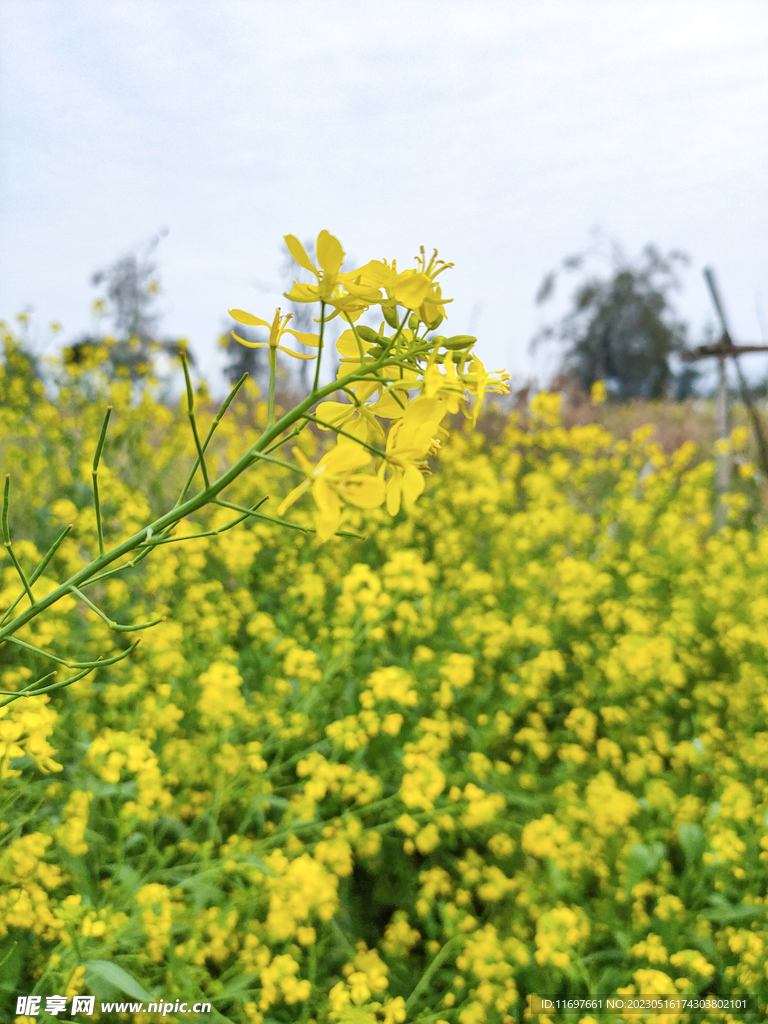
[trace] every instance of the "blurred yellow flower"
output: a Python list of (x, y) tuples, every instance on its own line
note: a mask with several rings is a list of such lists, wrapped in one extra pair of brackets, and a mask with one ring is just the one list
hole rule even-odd
[(343, 500), (358, 507), (370, 509), (381, 505), (385, 496), (384, 482), (378, 476), (356, 472), (371, 462), (371, 454), (354, 443), (336, 446), (320, 460), (317, 466), (313, 466), (299, 448), (293, 448), (293, 454), (308, 477), (287, 495), (278, 509), (278, 516), (282, 514), (311, 486), (318, 511), (316, 526), (318, 537), (325, 541), (335, 534), (339, 527)]
[(303, 344), (312, 347), (318, 347), (319, 339), (315, 334), (295, 331), (287, 326), (292, 318), (293, 314), (280, 315), (280, 308), (277, 308), (275, 315), (271, 324), (242, 310), (236, 309), (228, 310), (229, 314), (235, 321), (244, 325), (267, 327), (270, 331), (268, 342), (252, 342), (237, 335), (234, 331), (230, 332), (233, 338), (243, 345), (249, 348), (256, 348), (267, 347), (273, 350), (277, 349), (294, 358), (309, 360), (316, 358), (315, 354), (302, 354), (286, 348), (279, 344), (280, 338), (287, 333), (292, 335)]
[(387, 468), (390, 473), (386, 488), (387, 509), (390, 515), (396, 515), (403, 499), (406, 508), (410, 509), (424, 489), (425, 481), (420, 467), (434, 442), (439, 423), (446, 411), (436, 398), (421, 396), (409, 404), (404, 415), (393, 424), (388, 434), (385, 459), (379, 471), (382, 482)]

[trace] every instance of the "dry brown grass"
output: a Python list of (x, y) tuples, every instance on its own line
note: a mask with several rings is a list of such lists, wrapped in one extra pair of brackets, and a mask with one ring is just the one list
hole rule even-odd
[[(607, 402), (600, 406), (593, 405), (588, 394), (568, 384), (551, 388), (562, 395), (561, 411), (563, 424), (566, 428), (598, 422), (616, 437), (629, 439), (634, 431), (648, 423), (656, 427), (653, 438), (666, 453), (672, 453), (688, 440), (696, 443), (700, 459), (712, 455), (717, 433), (714, 399), (698, 398), (677, 402), (666, 400), (653, 401), (635, 400), (625, 403)], [(478, 428), (494, 443), (500, 442), (509, 414), (516, 411), (520, 428), (527, 429), (529, 417), (529, 403), (536, 391), (529, 385), (524, 385), (515, 389), (509, 396), (495, 397), (489, 401), (487, 409), (480, 418)], [(750, 427), (746, 410), (742, 404), (733, 406), (732, 425)], [(744, 454), (757, 459), (757, 452), (751, 450)]]

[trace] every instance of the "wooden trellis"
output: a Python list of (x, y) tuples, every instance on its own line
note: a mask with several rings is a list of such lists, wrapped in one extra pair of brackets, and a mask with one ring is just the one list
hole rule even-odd
[[(738, 357), (743, 354), (758, 352), (768, 352), (768, 344), (734, 344), (727, 322), (712, 268), (705, 268), (704, 274), (722, 329), (720, 340), (716, 344), (704, 345), (680, 354), (682, 361), (693, 362), (706, 358), (717, 357), (719, 370), (717, 398), (717, 422), (718, 438), (723, 439), (730, 437), (731, 412), (726, 370), (726, 360), (732, 356), (737, 373), (741, 395), (751, 420), (763, 475), (768, 481), (768, 446), (761, 421), (749, 388), (742, 372)], [(725, 493), (730, 486), (731, 462), (728, 452), (719, 454), (717, 469), (717, 487), (719, 495)], [(724, 509), (720, 504), (719, 508), (721, 520)]]

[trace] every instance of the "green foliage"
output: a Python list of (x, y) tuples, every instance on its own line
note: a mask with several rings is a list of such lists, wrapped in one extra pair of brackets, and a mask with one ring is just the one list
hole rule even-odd
[[(714, 531), (713, 464), (688, 443), (667, 457), (645, 427), (624, 442), (595, 424), (564, 429), (556, 393), (533, 397), (525, 430), (513, 413), (497, 444), (471, 432), (485, 392), (507, 390), (471, 353), (474, 338), (431, 336), (443, 313), (436, 258), (402, 274), (377, 260), (346, 277), (340, 243), (323, 231), (318, 239), (319, 270), (292, 235), (289, 250), (318, 282), (293, 286), (296, 302), (321, 301), (320, 335), (295, 333), (279, 310), (271, 326), (242, 310), (231, 311), (238, 323), (269, 326), (271, 378), (267, 402), (246, 379), (220, 410), (186, 376), (181, 418), (125, 381), (110, 386), (107, 414), (74, 375), (53, 401), (33, 390), (0, 409), (2, 454), (25, 501), (19, 514), (6, 481), (2, 519), (6, 558), (1, 573), (0, 730), (0, 1013), (11, 1019), (17, 994), (207, 1001), (214, 1019), (242, 1024), (513, 1024), (529, 1019), (526, 997), (599, 998), (616, 995), (750, 998), (748, 1012), (707, 1014), (713, 1024), (753, 1024), (768, 1008), (765, 866), (768, 861), (768, 652), (768, 542), (752, 467), (742, 466), (740, 490), (722, 497), (729, 525)], [(286, 334), (317, 352), (314, 394), (287, 414), (274, 403), (276, 351), (297, 357)], [(351, 325), (337, 343), (342, 368), (334, 385), (316, 386), (328, 308)], [(41, 683), (52, 659), (78, 671), (68, 693)], [(353, 325), (368, 304), (386, 309), (394, 334)], [(292, 512), (291, 522), (258, 511), (267, 493)], [(436, 436), (447, 412), (467, 414), (466, 429)], [(286, 440), (295, 440), (295, 464), (273, 455)], [(132, 650), (125, 633), (144, 622), (143, 644)], [(312, 407), (338, 387), (349, 400)]]
[[(749, 483), (731, 501), (730, 526), (712, 532), (712, 462), (693, 464), (690, 445), (666, 459), (644, 430), (626, 443), (593, 426), (563, 430), (557, 419), (558, 395), (539, 395), (532, 401), (530, 431), (509, 422), (497, 445), (469, 433), (454, 434), (440, 450), (426, 493), (408, 516), (355, 508), (349, 525), (368, 539), (318, 540), (264, 520), (214, 537), (227, 509), (203, 508), (183, 530), (190, 538), (99, 589), (120, 620), (165, 614), (132, 656), (76, 683), (73, 693), (15, 702), (0, 712), (1, 761), (0, 914), (3, 1012), (10, 1017), (17, 993), (94, 993), (100, 1001), (157, 996), (212, 1002), (215, 1019), (244, 1023), (522, 1022), (528, 994), (583, 998), (634, 992), (748, 998), (756, 1012), (731, 1014), (730, 1021), (756, 1022), (768, 1002), (763, 966), (768, 945), (764, 881), (768, 857), (765, 704), (768, 539), (748, 518), (756, 497)], [(52, 470), (34, 437), (13, 439), (17, 469), (42, 501), (18, 545), (20, 561), (32, 564), (64, 524), (75, 522), (50, 565), (62, 577), (96, 535), (85, 440), (98, 436), (102, 414), (86, 406), (44, 424), (66, 457)], [(120, 508), (126, 531), (147, 518), (146, 496), (164, 508), (185, 483), (178, 452), (191, 456), (189, 427), (149, 400), (135, 408), (117, 392), (101, 465), (104, 513)], [(249, 393), (236, 418), (224, 417), (206, 453), (212, 470), (259, 437), (267, 406)], [(95, 612), (71, 607), (45, 620), (56, 642), (97, 654), (110, 633)], [(3, 687), (20, 689), (42, 663), (9, 658), (0, 650)], [(271, 495), (285, 495), (293, 484), (286, 467), (270, 462), (259, 479)], [(238, 478), (232, 502), (253, 501), (247, 476)], [(16, 594), (18, 573), (6, 562), (2, 594)], [(300, 442), (313, 460), (322, 450), (308, 432)], [(311, 525), (312, 509), (297, 504), (296, 523)]]

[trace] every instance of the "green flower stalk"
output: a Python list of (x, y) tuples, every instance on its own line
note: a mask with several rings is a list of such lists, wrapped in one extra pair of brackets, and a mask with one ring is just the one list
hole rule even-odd
[[(139, 624), (119, 623), (85, 593), (86, 589), (123, 573), (166, 544), (181, 543), (201, 535), (173, 537), (179, 523), (210, 505), (237, 511), (237, 518), (202, 536), (217, 536), (247, 521), (262, 520), (317, 534), (322, 542), (334, 536), (361, 536), (341, 529), (345, 507), (375, 508), (384, 504), (393, 516), (403, 503), (409, 510), (423, 490), (427, 456), (439, 448), (443, 417), (460, 410), (475, 420), (486, 391), (507, 392), (508, 374), (489, 375), (471, 351), (475, 338), (446, 338), (432, 333), (445, 317), (444, 299), (435, 278), (448, 266), (434, 257), (427, 263), (422, 251), (415, 270), (398, 271), (395, 263), (373, 261), (353, 271), (342, 272), (344, 253), (339, 242), (324, 230), (317, 239), (318, 266), (313, 265), (295, 236), (285, 237), (296, 263), (316, 274), (317, 285), (295, 284), (287, 297), (296, 302), (320, 302), (319, 334), (299, 333), (288, 326), (291, 316), (277, 310), (271, 323), (237, 308), (229, 313), (240, 324), (269, 327), (269, 342), (250, 342), (231, 332), (242, 345), (269, 348), (270, 386), (267, 425), (260, 438), (215, 479), (206, 461), (206, 449), (247, 375), (233, 387), (202, 441), (185, 352), (180, 353), (186, 391), (186, 409), (197, 457), (173, 507), (114, 547), (107, 549), (98, 478), (112, 407), (106, 409), (92, 462), (92, 484), (99, 554), (44, 597), (35, 598), (32, 588), (69, 531), (58, 537), (28, 580), (13, 549), (9, 525), (10, 477), (6, 475), (2, 516), (4, 543), (23, 587), (0, 621), (0, 639), (61, 665), (79, 670), (75, 676), (51, 682), (51, 671), (0, 700), (0, 707), (20, 697), (46, 693), (68, 685), (101, 665), (114, 664), (134, 651), (138, 640), (119, 653), (93, 661), (73, 659), (18, 639), (16, 633), (68, 596), (79, 600), (118, 635), (148, 629), (162, 621), (161, 616)], [(225, 490), (261, 461), (276, 463), (304, 476), (304, 481), (287, 496), (273, 517), (260, 510), (267, 494), (248, 507), (225, 499)], [(292, 357), (317, 361), (312, 392), (275, 422), (275, 371), (278, 350)], [(336, 444), (313, 466), (297, 447), (293, 464), (271, 454), (312, 423), (336, 436)], [(336, 342), (341, 364), (336, 380), (321, 387), (318, 380), (326, 323), (339, 314), (351, 325)], [(306, 490), (311, 490), (317, 509), (315, 527), (306, 527), (281, 517)], [(383, 319), (379, 330), (356, 325), (362, 313), (380, 305)], [(298, 353), (280, 343), (288, 333), (317, 353)], [(467, 394), (476, 398), (471, 415), (466, 408)], [(339, 392), (347, 403), (323, 401)], [(189, 496), (197, 479), (200, 490)]]

